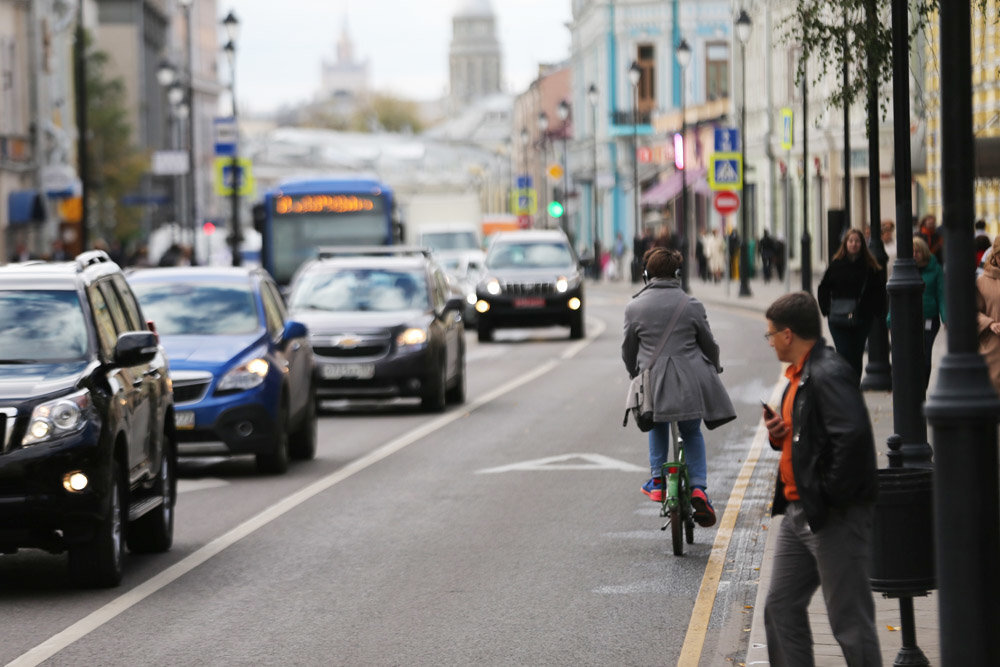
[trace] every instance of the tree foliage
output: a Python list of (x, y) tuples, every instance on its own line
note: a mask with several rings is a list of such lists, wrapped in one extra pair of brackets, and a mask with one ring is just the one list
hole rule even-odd
[(125, 84), (121, 78), (112, 78), (107, 73), (109, 57), (106, 52), (96, 49), (88, 35), (86, 63), (87, 135), (87, 165), (86, 184), (91, 194), (88, 216), (99, 236), (112, 236), (123, 242), (133, 239), (140, 231), (141, 208), (122, 206), (123, 196), (137, 189), (145, 172), (149, 169), (149, 156), (136, 147), (132, 139), (132, 131), (125, 102)]
[[(835, 86), (830, 101), (835, 107), (850, 104), (865, 96), (870, 76), (876, 77), (879, 85), (891, 82), (893, 61), (892, 46), (891, 10), (892, 0), (797, 0), (795, 11), (783, 23), (784, 36), (801, 47), (800, 56), (797, 65), (797, 81), (801, 81), (809, 62), (810, 83), (815, 84), (832, 73), (837, 73)], [(908, 4), (910, 44), (927, 25), (938, 9), (939, 0), (909, 0)], [(849, 74), (846, 88), (840, 74), (846, 65)]]
[(340, 131), (369, 132), (382, 131), (420, 133), (424, 127), (417, 103), (412, 101), (385, 94), (376, 94), (370, 98), (362, 102), (350, 113), (340, 113), (323, 103), (314, 104), (291, 114), (286, 114), (286, 121), (297, 115), (296, 124), (309, 127), (316, 127)]

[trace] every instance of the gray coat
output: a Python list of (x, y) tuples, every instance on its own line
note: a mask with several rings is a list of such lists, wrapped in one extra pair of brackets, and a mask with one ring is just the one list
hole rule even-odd
[[(635, 377), (643, 369), (651, 367), (651, 383), (654, 400), (654, 422), (670, 422), (700, 418), (710, 430), (736, 418), (735, 410), (719, 375), (722, 371), (719, 360), (719, 347), (711, 331), (704, 306), (681, 290), (679, 280), (672, 278), (654, 278), (626, 306), (622, 357), (630, 377)], [(652, 356), (676, 308), (687, 304), (655, 363), (650, 366)]]

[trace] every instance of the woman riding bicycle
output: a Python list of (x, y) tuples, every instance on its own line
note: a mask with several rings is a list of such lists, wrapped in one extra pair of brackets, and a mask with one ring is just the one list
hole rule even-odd
[[(636, 294), (626, 308), (622, 357), (630, 377), (636, 377), (644, 368), (650, 368), (655, 424), (649, 435), (649, 454), (651, 477), (640, 489), (654, 501), (661, 503), (664, 489), (662, 468), (669, 454), (671, 422), (676, 422), (683, 441), (692, 489), (691, 498), (695, 522), (704, 527), (713, 526), (716, 520), (714, 510), (706, 494), (707, 482), (707, 465), (704, 438), (701, 431), (702, 420), (709, 430), (735, 419), (736, 414), (727, 392), (718, 375), (722, 370), (719, 360), (719, 347), (711, 331), (704, 306), (683, 292), (678, 275), (683, 259), (678, 251), (656, 246), (643, 256), (645, 287)], [(683, 309), (657, 359), (651, 359), (678, 307)]]

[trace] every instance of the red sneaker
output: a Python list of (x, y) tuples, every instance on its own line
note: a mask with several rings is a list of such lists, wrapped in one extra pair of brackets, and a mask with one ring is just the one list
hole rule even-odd
[(703, 527), (712, 527), (716, 522), (716, 517), (714, 509), (703, 490), (699, 488), (694, 488), (691, 493), (691, 505), (694, 510), (693, 517), (696, 523)]

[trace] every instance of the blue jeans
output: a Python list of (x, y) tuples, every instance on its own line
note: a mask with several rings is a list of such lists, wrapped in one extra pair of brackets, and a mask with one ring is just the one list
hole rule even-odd
[[(707, 465), (704, 438), (700, 429), (701, 419), (691, 419), (677, 422), (680, 435), (684, 442), (685, 457), (688, 469), (691, 488), (698, 487), (703, 489), (707, 488)], [(649, 433), (649, 454), (651, 475), (655, 477), (662, 477), (662, 467), (671, 455), (670, 448), (669, 422), (657, 422)]]

